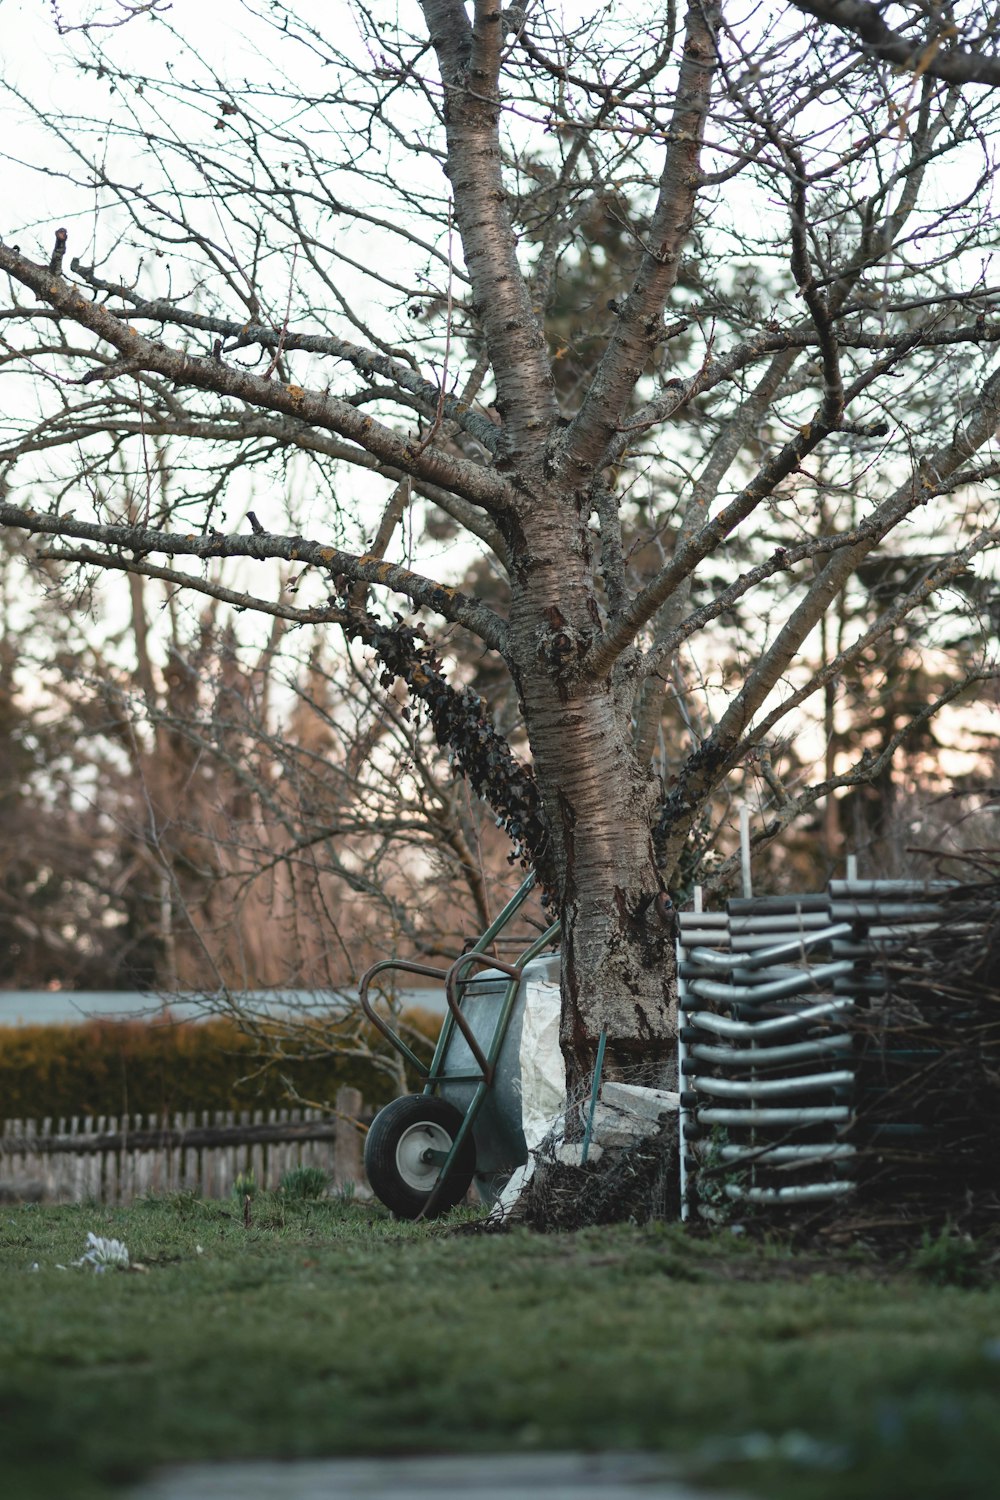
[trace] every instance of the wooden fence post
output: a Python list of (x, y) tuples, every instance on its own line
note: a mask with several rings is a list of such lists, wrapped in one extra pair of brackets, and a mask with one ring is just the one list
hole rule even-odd
[(364, 1181), (361, 1132), (352, 1122), (358, 1119), (362, 1113), (363, 1101), (361, 1091), (355, 1088), (346, 1086), (338, 1090), (335, 1099), (337, 1126), (334, 1142), (333, 1162), (334, 1184), (338, 1188), (350, 1183), (357, 1185)]

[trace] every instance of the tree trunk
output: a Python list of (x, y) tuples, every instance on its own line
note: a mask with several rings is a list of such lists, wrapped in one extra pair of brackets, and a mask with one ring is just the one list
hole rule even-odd
[(676, 992), (672, 917), (663, 914), (660, 879), (652, 851), (651, 817), (655, 787), (639, 768), (607, 694), (556, 706), (541, 725), (535, 713), (534, 754), (544, 802), (550, 809), (562, 926), (562, 1041), (571, 1091), (582, 1089), (591, 1078), (600, 1032), (607, 1032), (606, 1072), (612, 1074), (623, 1065), (664, 1064), (664, 1083), (676, 1036)]
[(552, 840), (549, 868), (554, 871), (562, 930), (562, 1040), (571, 1094), (589, 1084), (601, 1031), (607, 1034), (606, 1074), (637, 1063), (662, 1064), (661, 1079), (670, 1074), (676, 1030), (676, 995), (672, 916), (662, 897), (663, 884), (654, 859), (651, 826), (658, 788), (651, 772), (642, 770), (634, 755), (628, 714), (623, 716), (610, 683), (585, 683), (567, 696), (559, 692), (550, 675), (538, 669), (524, 678), (524, 696), (534, 763)]

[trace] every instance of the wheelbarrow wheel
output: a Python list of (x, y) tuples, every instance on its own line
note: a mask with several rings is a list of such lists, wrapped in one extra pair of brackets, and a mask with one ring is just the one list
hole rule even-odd
[[(397, 1098), (381, 1110), (370, 1125), (365, 1144), (365, 1168), (371, 1188), (386, 1207), (403, 1219), (418, 1218), (437, 1182), (444, 1157), (450, 1151), (463, 1120), (460, 1110), (434, 1095), (413, 1095)], [(436, 1196), (431, 1216), (443, 1214), (465, 1198), (477, 1165), (472, 1134), (467, 1135)]]

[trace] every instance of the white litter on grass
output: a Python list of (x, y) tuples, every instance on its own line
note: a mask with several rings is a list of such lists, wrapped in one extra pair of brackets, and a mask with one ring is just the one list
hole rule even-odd
[(758, 1429), (735, 1436), (712, 1440), (702, 1446), (700, 1451), (702, 1459), (711, 1463), (729, 1462), (778, 1461), (806, 1469), (838, 1471), (850, 1467), (851, 1457), (849, 1449), (841, 1444), (819, 1440), (800, 1430), (790, 1430), (775, 1437)]
[(109, 1269), (129, 1269), (130, 1263), (128, 1250), (122, 1242), (114, 1238), (108, 1239), (89, 1232), (87, 1236), (87, 1250), (79, 1260), (72, 1263), (76, 1266), (91, 1266), (99, 1275)]

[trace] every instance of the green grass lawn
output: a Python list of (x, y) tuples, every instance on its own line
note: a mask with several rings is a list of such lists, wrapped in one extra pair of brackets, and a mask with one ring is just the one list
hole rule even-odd
[[(726, 1236), (699, 1242), (675, 1226), (629, 1226), (553, 1236), (472, 1234), (453, 1221), (425, 1227), (397, 1224), (378, 1208), (329, 1200), (296, 1206), (258, 1197), (249, 1230), (236, 1207), (178, 1196), (125, 1208), (0, 1206), (0, 1467), (4, 1493), (21, 1500), (96, 1500), (155, 1464), (186, 1459), (476, 1450), (647, 1448), (674, 1452), (694, 1476), (781, 1498), (994, 1497), (1000, 1485), (1000, 1286), (944, 1287), (847, 1258), (831, 1265)], [(88, 1231), (122, 1239), (145, 1271), (57, 1270), (82, 1256)]]

